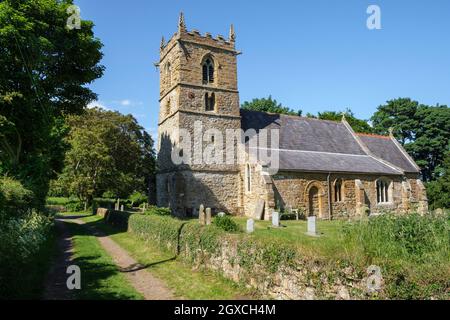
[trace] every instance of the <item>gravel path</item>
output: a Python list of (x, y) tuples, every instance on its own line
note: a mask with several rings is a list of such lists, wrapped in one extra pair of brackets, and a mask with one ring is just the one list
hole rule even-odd
[(68, 290), (66, 284), (67, 276), (66, 271), (68, 266), (72, 264), (73, 245), (72, 238), (67, 229), (66, 223), (70, 220), (75, 223), (85, 226), (99, 241), (102, 247), (112, 258), (114, 262), (129, 282), (137, 291), (143, 295), (145, 300), (172, 300), (176, 298), (173, 292), (160, 280), (154, 276), (143, 266), (139, 264), (123, 249), (112, 239), (93, 227), (86, 226), (84, 221), (70, 217), (66, 218), (56, 219), (55, 223), (57, 228), (58, 234), (57, 244), (59, 253), (55, 260), (47, 277), (43, 299), (46, 300), (72, 300), (74, 297), (70, 290)]
[(73, 293), (68, 289), (66, 284), (67, 278), (66, 270), (72, 263), (73, 247), (72, 238), (67, 229), (66, 222), (62, 219), (56, 219), (55, 224), (57, 235), (57, 247), (58, 252), (46, 278), (43, 299), (46, 300), (73, 300)]
[[(176, 298), (172, 290), (171, 290), (160, 280), (151, 274), (146, 268), (146, 267), (140, 264), (129, 255), (127, 251), (122, 248), (113, 240), (100, 231), (92, 227), (87, 227), (98, 240), (103, 248), (112, 258), (114, 262), (130, 283), (137, 291), (143, 295), (145, 300), (172, 300)], [(80, 224), (85, 224), (80, 220), (75, 221)]]

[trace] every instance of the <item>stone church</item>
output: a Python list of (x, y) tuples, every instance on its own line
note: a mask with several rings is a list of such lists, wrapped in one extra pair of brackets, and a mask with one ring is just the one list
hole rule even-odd
[[(177, 31), (168, 42), (162, 39), (160, 50), (160, 60), (157, 64), (160, 70), (160, 107), (158, 131), (157, 205), (171, 208), (175, 215), (191, 217), (197, 215), (200, 204), (210, 208), (216, 213), (221, 212), (270, 220), (273, 211), (294, 211), (307, 216), (314, 215), (321, 219), (345, 218), (391, 211), (402, 213), (414, 210), (425, 213), (428, 209), (425, 188), (419, 177), (420, 169), (394, 137), (355, 133), (343, 116), (341, 122), (240, 110), (239, 94), (237, 80), (237, 58), (240, 53), (235, 46), (236, 36), (232, 25), (228, 37), (201, 34), (196, 30), (187, 30), (183, 16), (181, 13)], [(214, 143), (215, 135), (206, 134), (199, 139), (194, 140), (188, 150), (179, 149), (181, 128), (195, 136), (195, 124), (201, 122), (203, 133), (214, 127), (217, 136), (231, 129), (245, 131), (252, 129), (259, 133), (263, 129), (279, 129), (279, 142), (277, 148), (279, 159), (277, 174), (271, 174), (264, 163), (250, 160), (249, 149), (244, 147), (244, 158), (249, 162), (219, 163), (199, 162), (175, 164), (172, 157), (174, 150), (180, 154), (193, 150), (204, 139)]]

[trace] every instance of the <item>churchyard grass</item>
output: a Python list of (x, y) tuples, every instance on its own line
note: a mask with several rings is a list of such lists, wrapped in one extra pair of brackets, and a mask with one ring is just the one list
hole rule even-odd
[(205, 270), (193, 270), (192, 266), (175, 258), (173, 254), (161, 249), (157, 244), (139, 239), (135, 234), (129, 232), (119, 231), (115, 228), (104, 223), (100, 216), (89, 216), (82, 219), (87, 223), (104, 232), (109, 235), (118, 244), (124, 249), (137, 261), (141, 264), (146, 266), (151, 273), (166, 283), (167, 286), (173, 290), (176, 296), (191, 300), (227, 300), (245, 298), (251, 299), (255, 297), (254, 293), (230, 280), (223, 277), (217, 273)]
[[(343, 239), (342, 234), (342, 228), (345, 222), (343, 221), (317, 221), (317, 230), (321, 237), (312, 237), (307, 235), (307, 221), (281, 220), (281, 228), (273, 228), (271, 221), (255, 221), (255, 232), (252, 234), (255, 238), (269, 241), (279, 239), (294, 244), (305, 254), (313, 256), (329, 256), (341, 249)], [(234, 219), (243, 231), (246, 229), (246, 225), (248, 218), (236, 217)]]
[[(408, 299), (427, 299), (431, 297), (450, 299), (450, 220), (448, 214), (439, 216), (428, 215), (424, 217), (417, 214), (402, 216), (386, 215), (380, 217), (355, 221), (317, 221), (317, 227), (320, 237), (311, 237), (306, 235), (307, 221), (281, 221), (282, 228), (273, 228), (269, 221), (255, 221), (255, 230), (251, 236), (262, 241), (268, 241), (281, 240), (295, 245), (298, 249), (302, 256), (333, 261), (345, 261), (364, 270), (372, 265), (380, 266), (387, 285), (387, 290), (389, 298)], [(244, 231), (247, 218), (236, 217), (235, 220)]]

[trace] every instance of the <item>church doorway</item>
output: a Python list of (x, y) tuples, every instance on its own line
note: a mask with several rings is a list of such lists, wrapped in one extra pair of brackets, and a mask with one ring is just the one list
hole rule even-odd
[(311, 216), (315, 216), (319, 218), (322, 218), (323, 214), (323, 209), (324, 205), (323, 200), (324, 194), (322, 189), (316, 184), (312, 184), (308, 190), (307, 194), (308, 204), (308, 215)]

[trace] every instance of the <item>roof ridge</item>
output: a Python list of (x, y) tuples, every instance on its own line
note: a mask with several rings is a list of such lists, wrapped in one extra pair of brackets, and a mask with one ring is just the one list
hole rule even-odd
[(244, 111), (245, 112), (254, 112), (263, 113), (269, 115), (274, 115), (292, 118), (302, 119), (307, 120), (311, 120), (327, 122), (335, 123), (340, 124), (342, 123), (341, 120), (335, 120), (321, 119), (310, 117), (301, 116), (297, 115), (285, 114), (281, 113), (277, 113), (262, 111), (245, 109), (241, 108), (240, 110)]
[(356, 135), (360, 136), (364, 136), (378, 138), (389, 140), (390, 140), (390, 136), (380, 135), (380, 134), (364, 133), (356, 133)]

